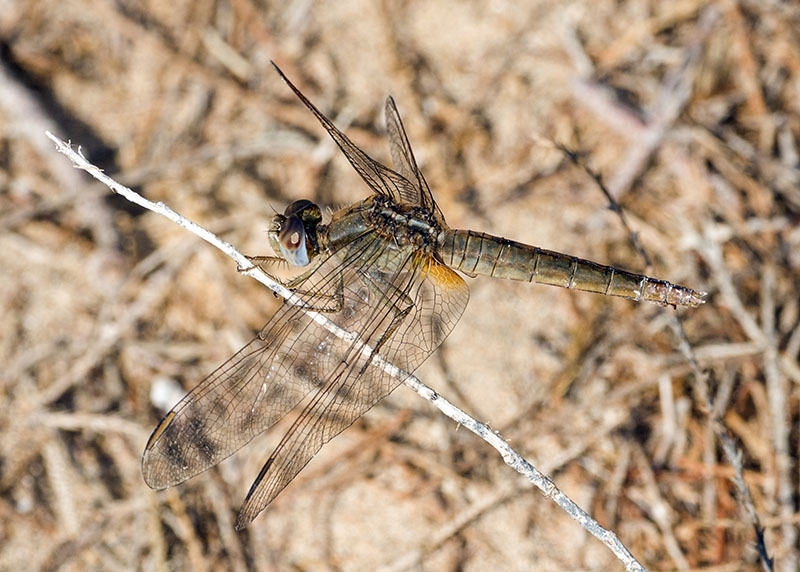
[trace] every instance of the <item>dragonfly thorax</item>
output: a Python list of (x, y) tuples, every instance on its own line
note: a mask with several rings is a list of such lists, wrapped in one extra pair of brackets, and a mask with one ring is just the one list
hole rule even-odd
[(370, 212), (370, 223), (377, 233), (400, 247), (412, 247), (418, 249), (431, 250), (435, 245), (437, 237), (442, 229), (431, 211), (422, 207), (400, 204), (388, 197), (378, 195), (372, 198), (373, 206)]
[(322, 218), (320, 209), (317, 205), (306, 199), (300, 199), (287, 206), (283, 214), (277, 214), (273, 217), (269, 231), (269, 239), (275, 254), (281, 257), (294, 266), (306, 267), (319, 252), (318, 240), (319, 224)]

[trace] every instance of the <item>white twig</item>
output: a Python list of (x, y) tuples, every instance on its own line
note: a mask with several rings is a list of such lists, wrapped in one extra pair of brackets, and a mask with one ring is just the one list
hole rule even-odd
[[(550, 479), (539, 471), (506, 443), (498, 433), (461, 410), (409, 373), (402, 370), (376, 354), (371, 363), (393, 376), (403, 379), (405, 384), (431, 403), (447, 416), (470, 430), (497, 450), (508, 465), (526, 478), (559, 506), (590, 533), (606, 545), (629, 571), (644, 571), (645, 569), (619, 540), (615, 533), (602, 527), (566, 495), (558, 489)], [(302, 306), (301, 302), (293, 292), (274, 280), (252, 263), (233, 246), (202, 227), (185, 218), (161, 202), (154, 203), (115, 181), (106, 175), (71, 146), (47, 131), (47, 136), (54, 142), (58, 151), (68, 157), (77, 167), (86, 171), (113, 191), (136, 204), (165, 217), (211, 244), (226, 254), (237, 263), (242, 273), (255, 279), (283, 297), (288, 301)], [(309, 316), (318, 324), (342, 339), (360, 346), (362, 354), (371, 355), (373, 349), (360, 341), (357, 333), (344, 330), (331, 321), (323, 314), (306, 310)]]

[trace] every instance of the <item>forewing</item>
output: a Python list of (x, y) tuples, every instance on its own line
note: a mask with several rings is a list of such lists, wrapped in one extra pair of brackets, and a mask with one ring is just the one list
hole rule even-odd
[(341, 325), (351, 332), (359, 332), (359, 338), (348, 344), (344, 359), (334, 365), (321, 388), (314, 394), (268, 460), (250, 490), (235, 525), (240, 530), (265, 508), (327, 442), (346, 428), (399, 385), (404, 378), (391, 375), (372, 363), (373, 355), (363, 345), (376, 349), (379, 355), (410, 374), (427, 358), (452, 330), (466, 306), (470, 294), (462, 278), (427, 255), (407, 253), (393, 272), (380, 271), (379, 264), (387, 256), (386, 247), (371, 253), (372, 266), (347, 269)]
[(385, 112), (390, 149), (395, 170), (415, 186), (415, 196), (407, 202), (435, 211), (440, 220), (444, 220), (442, 214), (422, 173), (418, 167), (406, 132), (399, 113), (393, 98), (389, 96), (386, 101)]
[[(149, 439), (141, 461), (144, 481), (153, 488), (160, 489), (175, 485), (217, 464), (274, 424), (299, 403), (309, 392), (322, 386), (344, 354), (343, 342), (315, 322), (301, 307), (324, 310), (336, 309), (342, 288), (342, 265), (354, 263), (350, 258), (333, 255), (322, 262), (306, 284), (313, 284), (313, 290), (302, 285), (297, 295), (303, 300), (298, 306), (285, 301), (256, 338), (205, 379), (182, 399), (162, 420)], [(361, 241), (361, 249), (353, 248), (348, 252), (353, 258), (363, 253), (369, 242)], [(330, 315), (335, 323), (338, 317), (336, 313)]]
[(390, 197), (396, 202), (402, 202), (416, 205), (420, 204), (417, 199), (419, 193), (415, 185), (400, 174), (388, 168), (374, 160), (358, 147), (343, 133), (299, 91), (273, 62), (275, 69), (300, 100), (314, 115), (339, 147), (353, 167), (361, 177), (373, 191), (379, 194)]

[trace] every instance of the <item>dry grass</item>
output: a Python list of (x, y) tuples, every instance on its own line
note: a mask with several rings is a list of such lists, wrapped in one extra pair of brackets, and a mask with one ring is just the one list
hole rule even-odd
[[(776, 570), (797, 569), (798, 412), (800, 372), (800, 158), (800, 9), (788, 3), (613, 2), (452, 4), (342, 1), (318, 7), (303, 1), (265, 7), (247, 0), (158, 4), (19, 0), (0, 10), (3, 75), (0, 79), (0, 297), (2, 302), (0, 456), (0, 570), (326, 570), (427, 569), (607, 570), (621, 567), (607, 550), (551, 503), (527, 488), (490, 448), (402, 387), (329, 445), (243, 534), (233, 531), (234, 514), (281, 430), (272, 432), (213, 470), (165, 493), (153, 493), (142, 481), (138, 462), (147, 436), (163, 413), (150, 399), (154, 381), (173, 379), (187, 390), (248, 340), (278, 304), (270, 293), (237, 273), (233, 263), (165, 220), (132, 207), (69, 166), (42, 135), (46, 128), (81, 144), (87, 155), (119, 179), (214, 230), (246, 252), (270, 254), (265, 232), (273, 210), (304, 196), (332, 209), (364, 197), (368, 191), (267, 63), (274, 58), (310, 97), (376, 159), (388, 161), (381, 114), (385, 95), (394, 94), (422, 166), (451, 226), (481, 230), (650, 274), (711, 292), (706, 307), (677, 311), (558, 289), (482, 279), (471, 280), (471, 305), (445, 345), (417, 372), (424, 381), (497, 429), (600, 522), (614, 531), (648, 569), (758, 570), (755, 524), (733, 481), (735, 469), (719, 437), (728, 433), (742, 454), (742, 470)], [(557, 141), (581, 152), (582, 162), (603, 177), (654, 263), (646, 269), (622, 224), (592, 179), (545, 141)], [(671, 326), (676, 314), (698, 361), (695, 372)]]

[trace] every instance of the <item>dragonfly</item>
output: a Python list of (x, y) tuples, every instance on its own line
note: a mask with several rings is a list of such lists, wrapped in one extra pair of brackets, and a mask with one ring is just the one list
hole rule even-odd
[[(449, 228), (417, 163), (395, 103), (389, 95), (384, 110), (394, 170), (372, 159), (331, 123), (273, 63), (279, 75), (327, 132), (372, 192), (367, 199), (335, 212), (325, 224), (319, 206), (308, 200), (297, 200), (271, 219), (268, 236), (276, 257), (252, 257), (257, 264), (280, 260), (299, 268), (298, 276), (284, 283), (295, 294), (283, 303), (254, 339), (190, 391), (161, 421), (147, 441), (142, 460), (143, 480), (154, 490), (174, 486), (218, 464), (294, 410), (298, 413), (251, 486), (234, 525), (242, 530), (286, 487), (323, 446), (391, 392), (433, 353), (454, 328), (469, 301), (469, 288), (460, 273), (546, 284), (663, 305), (697, 307), (705, 301), (705, 294), (680, 285), (479, 232)], [(340, 337), (313, 318), (318, 313), (350, 335)], [(399, 376), (376, 365), (379, 357), (405, 372)]]

